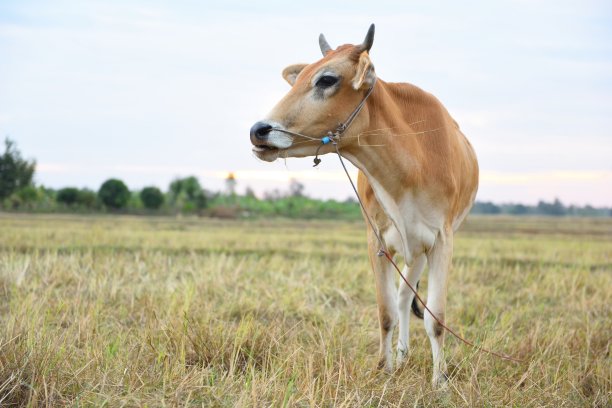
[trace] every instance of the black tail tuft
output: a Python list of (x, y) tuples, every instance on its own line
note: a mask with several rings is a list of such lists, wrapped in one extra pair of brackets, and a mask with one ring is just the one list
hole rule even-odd
[[(417, 318), (422, 319), (424, 318), (424, 310), (420, 308), (419, 302), (415, 296), (413, 299), (411, 306), (412, 311)], [(418, 281), (416, 285), (416, 289), (418, 292), (419, 283)]]

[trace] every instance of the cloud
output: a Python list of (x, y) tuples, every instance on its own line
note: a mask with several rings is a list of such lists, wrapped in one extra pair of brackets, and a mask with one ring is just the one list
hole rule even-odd
[[(370, 21), (378, 25), (372, 56), (378, 73), (385, 80), (413, 82), (441, 98), (476, 148), (483, 171), (482, 194), (502, 200), (505, 188), (515, 186), (516, 201), (531, 200), (538, 191), (521, 192), (520, 185), (538, 186), (547, 194), (566, 194), (580, 182), (592, 187), (580, 191), (585, 200), (601, 200), (602, 184), (610, 179), (591, 178), (587, 174), (608, 170), (612, 147), (608, 142), (612, 119), (612, 61), (609, 35), (610, 10), (606, 2), (587, 1), (578, 6), (568, 2), (478, 2), (446, 4), (379, 2), (375, 10), (366, 5), (315, 1), (302, 5), (276, 2), (162, 3), (127, 1), (56, 2), (46, 5), (29, 1), (6, 3), (0, 21), (0, 133), (11, 135), (27, 157), (34, 156), (42, 163), (55, 163), (55, 168), (39, 165), (39, 180), (46, 183), (95, 185), (106, 176), (123, 174), (136, 184), (165, 182), (175, 174), (197, 174), (221, 182), (226, 170), (242, 169), (241, 179), (256, 183), (282, 183), (291, 176), (317, 183), (342, 184), (339, 168), (312, 173), (309, 160), (288, 162), (291, 169), (259, 163), (251, 156), (248, 138), (249, 125), (264, 116), (289, 88), (279, 76), (284, 65), (320, 58), (316, 38), (322, 30), (333, 45), (361, 40)], [(69, 164), (78, 159), (87, 165)]]

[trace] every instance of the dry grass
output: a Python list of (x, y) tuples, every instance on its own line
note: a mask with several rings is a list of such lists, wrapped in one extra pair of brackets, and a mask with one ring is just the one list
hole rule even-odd
[(362, 223), (306, 222), (242, 222), (113, 217), (4, 216), (0, 217), (0, 406), (483, 406), (610, 406), (612, 395), (611, 344), (612, 332), (612, 222), (608, 220), (473, 218), (457, 237), (447, 321), (466, 337), (525, 359), (523, 364), (508, 363), (477, 353), (447, 336), (446, 348), (451, 370), (451, 388), (444, 394), (430, 388), (431, 360), (429, 345), (420, 320), (412, 320), (412, 350), (408, 364), (390, 376), (375, 370), (378, 335), (373, 281), (366, 257), (364, 232)]

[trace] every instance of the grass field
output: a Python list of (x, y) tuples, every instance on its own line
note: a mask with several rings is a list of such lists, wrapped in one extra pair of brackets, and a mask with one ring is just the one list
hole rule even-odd
[[(447, 336), (446, 349), (451, 379), (448, 392), (436, 392), (430, 387), (431, 359), (429, 343), (420, 320), (411, 319), (411, 353), (408, 363), (391, 376), (376, 370), (378, 334), (375, 294), (366, 252), (363, 223), (282, 221), (222, 221), (191, 219), (6, 215), (0, 215), (0, 406), (346, 406), (610, 406), (612, 402), (612, 219), (471, 218), (456, 238), (447, 314), (448, 325), (478, 343), (525, 359), (520, 365), (480, 354)], [(426, 278), (420, 292), (426, 293)]]

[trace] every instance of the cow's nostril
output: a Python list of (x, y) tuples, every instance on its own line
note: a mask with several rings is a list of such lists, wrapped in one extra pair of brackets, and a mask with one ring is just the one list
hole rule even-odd
[(250, 131), (250, 133), (251, 137), (255, 137), (257, 139), (261, 140), (265, 139), (265, 138), (272, 129), (272, 126), (264, 122), (256, 122), (252, 127)]
[(272, 128), (272, 126), (266, 124), (266, 125), (263, 126), (258, 128), (256, 131), (256, 136), (260, 137), (265, 136), (269, 133)]

